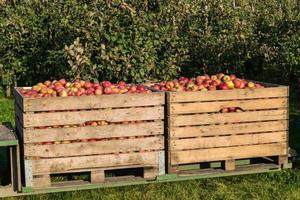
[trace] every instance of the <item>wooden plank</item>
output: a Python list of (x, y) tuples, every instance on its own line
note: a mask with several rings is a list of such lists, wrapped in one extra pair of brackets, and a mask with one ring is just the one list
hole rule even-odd
[(96, 139), (105, 138), (123, 137), (140, 136), (147, 136), (162, 135), (164, 131), (164, 125), (162, 121), (155, 122), (148, 122), (133, 124), (112, 124), (105, 126), (97, 126), (75, 127), (56, 128), (46, 129), (32, 129), (30, 128), (24, 129), (24, 143), (33, 143), (49, 141), (57, 141), (72, 140), (85, 139), (98, 138)]
[(238, 113), (221, 113), (205, 114), (185, 115), (171, 116), (170, 119), (171, 126), (189, 126), (194, 125), (217, 124), (231, 123), (250, 122), (265, 121), (278, 120), (282, 120), (287, 119), (287, 109), (283, 109), (281, 110), (277, 110), (257, 111), (253, 111)]
[(17, 104), (15, 104), (15, 120), (17, 121), (18, 119), (20, 127), (23, 127), (24, 120), (23, 116), (24, 118), (24, 114)]
[(51, 185), (51, 180), (50, 175), (39, 175), (38, 177), (34, 177), (33, 180), (33, 187), (38, 188), (43, 188), (50, 187)]
[(65, 125), (80, 124), (84, 123), (88, 121), (97, 121), (104, 120), (110, 122), (134, 121), (139, 120), (153, 120), (164, 119), (164, 107), (138, 107), (136, 108), (112, 109), (98, 110), (84, 111), (64, 112), (42, 113), (34, 113), (30, 114), (24, 113), (23, 118), (24, 116), (24, 127), (35, 127), (44, 126)]
[(284, 166), (283, 165), (288, 163), (288, 156), (286, 155), (280, 155), (282, 156), (278, 156), (277, 160), (277, 164), (280, 166)]
[(264, 98), (288, 97), (289, 96), (288, 91), (288, 87), (281, 86), (283, 87), (262, 88), (258, 89), (246, 89), (224, 90), (211, 91), (203, 92), (170, 92), (170, 102), (187, 102), (208, 101), (229, 100), (247, 99)]
[(12, 129), (7, 126), (3, 125), (0, 125), (0, 141), (3, 141), (16, 140), (16, 138), (14, 134)]
[(47, 159), (31, 160), (33, 175), (45, 174), (50, 173), (62, 173), (60, 172), (68, 173), (68, 171), (72, 171), (79, 170), (97, 168), (102, 168), (113, 167), (126, 166), (129, 168), (133, 165), (151, 166), (156, 167), (158, 166), (158, 155), (156, 151), (151, 152), (120, 154), (116, 155), (116, 154), (99, 155), (87, 156), (69, 157), (65, 158), (53, 158)]
[(143, 178), (148, 179), (154, 179), (158, 176), (159, 170), (158, 172), (158, 168), (144, 168)]
[(244, 111), (249, 110), (271, 109), (282, 108), (287, 108), (288, 103), (288, 99), (286, 98), (280, 98), (278, 99), (260, 99), (238, 100), (225, 101), (207, 102), (185, 103), (172, 103), (171, 106), (171, 114), (180, 114), (199, 113), (214, 112), (218, 112), (223, 108), (233, 107), (237, 107), (243, 109)]
[(37, 98), (23, 98), (24, 102), (24, 112), (33, 111), (69, 110), (76, 109), (87, 109), (108, 108), (131, 107), (147, 106), (151, 106), (164, 105), (165, 101), (163, 92), (152, 92), (154, 93), (132, 94), (116, 94), (112, 95), (90, 96), (81, 96), (59, 97)]
[(286, 142), (287, 138), (287, 131), (284, 131), (280, 132), (262, 133), (256, 134), (234, 135), (227, 136), (209, 137), (204, 137), (192, 138), (172, 140), (171, 143), (171, 151), (174, 151), (190, 149), (201, 149), (221, 147), (239, 146), (244, 145), (252, 145), (269, 143)]
[(247, 133), (271, 132), (274, 131), (283, 131), (288, 130), (288, 121), (286, 120), (282, 120), (280, 121), (258, 122), (245, 123), (233, 124), (229, 124), (201, 126), (179, 127), (171, 127), (170, 130), (171, 139), (182, 138), (194, 137), (209, 136), (226, 135), (230, 134)]
[(14, 93), (13, 91), (15, 102), (15, 104), (19, 106), (20, 110), (23, 110), (24, 106), (24, 104), (23, 99), (24, 99), (19, 91), (15, 88), (14, 89)]
[(98, 169), (100, 170), (92, 170), (90, 175), (90, 179), (91, 183), (101, 183), (105, 181), (105, 173), (103, 169)]
[(224, 161), (224, 169), (227, 171), (231, 171), (235, 170), (236, 166), (235, 164), (235, 160), (233, 159), (228, 160)]
[(171, 153), (171, 161), (172, 165), (184, 164), (204, 162), (218, 161), (222, 160), (237, 159), (249, 158), (269, 156), (283, 155), (287, 155), (287, 147), (285, 141), (284, 143), (266, 144), (258, 145), (244, 146), (228, 147), (222, 148), (204, 149), (192, 150), (180, 151), (176, 151)]
[(39, 145), (26, 144), (24, 149), (25, 153), (25, 156), (30, 157), (36, 157), (49, 158), (60, 157), (77, 156), (92, 155), (113, 153), (126, 152), (148, 150), (164, 150), (164, 140), (163, 136), (158, 136), (156, 137), (149, 137), (129, 139), (124, 139), (122, 140), (118, 139), (101, 141), (89, 142), (83, 142), (64, 144)]

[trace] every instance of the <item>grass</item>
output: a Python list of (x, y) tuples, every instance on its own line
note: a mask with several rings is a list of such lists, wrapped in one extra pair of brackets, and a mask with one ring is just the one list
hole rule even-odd
[[(126, 200), (143, 199), (164, 200), (165, 199), (175, 200), (200, 199), (210, 200), (214, 199), (219, 200), (242, 200), (246, 199), (261, 200), (259, 199), (268, 200), (300, 200), (300, 169), (296, 168), (269, 173), (219, 178), (204, 179), (180, 182), (154, 184), (146, 185), (119, 187), (80, 191), (46, 194), (13, 198), (7, 199), (26, 199), (30, 200), (37, 199), (54, 199), (77, 199), (81, 200), (92, 199), (109, 200), (122, 199)], [(290, 146), (300, 152), (300, 135), (298, 129), (300, 132), (300, 107), (297, 103), (296, 99), (296, 95), (292, 95), (291, 100), (290, 119)], [(0, 122), (8, 121), (13, 122), (13, 100), (0, 98)], [(2, 154), (0, 158), (0, 162), (2, 159)]]

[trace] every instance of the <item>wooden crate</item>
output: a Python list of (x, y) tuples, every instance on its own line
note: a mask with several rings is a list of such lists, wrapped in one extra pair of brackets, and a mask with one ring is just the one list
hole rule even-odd
[[(276, 162), (279, 167), (288, 162), (288, 106), (289, 89), (288, 87), (271, 84), (265, 84), (267, 88), (255, 89), (246, 89), (224, 90), (201, 92), (167, 92), (168, 146), (168, 173), (179, 173), (181, 166), (198, 163), (211, 163), (215, 161), (222, 161), (224, 170), (235, 170), (236, 164), (235, 160), (239, 159), (268, 157), (275, 156), (274, 162)], [(220, 113), (221, 109), (231, 107), (240, 108), (240, 112)]]
[[(22, 151), (26, 187), (32, 187), (34, 188), (51, 186), (50, 176), (54, 174), (77, 172), (90, 172), (91, 180), (92, 183), (105, 181), (105, 170), (117, 169), (144, 168), (143, 178), (148, 179), (153, 179), (157, 176), (165, 173), (164, 152), (164, 114), (165, 94), (160, 92), (145, 94), (126, 94), (114, 95), (44, 98), (23, 98), (16, 88), (15, 90), (16, 108), (16, 123), (17, 131), (23, 142)], [(73, 126), (92, 121), (102, 121), (108, 123), (108, 125), (100, 126)], [(56, 142), (53, 144), (47, 144), (48, 141)]]

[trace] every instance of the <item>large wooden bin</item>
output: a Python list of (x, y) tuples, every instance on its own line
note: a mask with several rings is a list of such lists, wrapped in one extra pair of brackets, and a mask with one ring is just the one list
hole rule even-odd
[[(164, 152), (164, 112), (165, 94), (160, 92), (144, 94), (130, 94), (70, 97), (30, 98), (23, 98), (17, 88), (14, 92), (16, 103), (16, 123), (17, 131), (22, 141), (22, 148), (25, 176), (25, 183), (26, 187), (38, 188), (51, 187), (51, 182), (50, 175), (55, 174), (77, 172), (90, 172), (90, 179), (92, 183), (99, 182), (105, 182), (105, 171), (116, 169), (134, 169), (143, 168), (143, 173), (142, 178), (149, 179), (153, 179), (157, 176), (165, 173)], [(93, 121), (97, 121), (101, 125), (80, 126), (78, 125)]]
[[(180, 167), (190, 164), (203, 163), (221, 162), (226, 170), (235, 170), (236, 160), (242, 159), (268, 157), (274, 156), (275, 163), (279, 166), (287, 163), (288, 149), (288, 107), (289, 88), (284, 86), (265, 84), (268, 87), (257, 89), (246, 89), (224, 90), (201, 92), (168, 92), (167, 97), (168, 127), (168, 169), (169, 173), (180, 173)], [(223, 108), (238, 108), (239, 112), (235, 112), (221, 113)]]

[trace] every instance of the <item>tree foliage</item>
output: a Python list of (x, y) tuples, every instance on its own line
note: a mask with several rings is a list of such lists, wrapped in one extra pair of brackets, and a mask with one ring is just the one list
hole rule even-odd
[(255, 79), (285, 83), (294, 83), (300, 76), (300, 17), (299, 2), (295, 0), (269, 0), (263, 1), (251, 0), (219, 0), (215, 1), (205, 0), (127, 0), (123, 1), (119, 0), (46, 0), (44, 1), (8, 1), (0, 5), (0, 87), (5, 88), (10, 87), (16, 83), (20, 85), (30, 85), (38, 81), (66, 77), (72, 79), (80, 77), (84, 78), (102, 80), (124, 80), (130, 82), (141, 82), (151, 79), (171, 79), (182, 74), (190, 76), (201, 73), (229, 72)]

